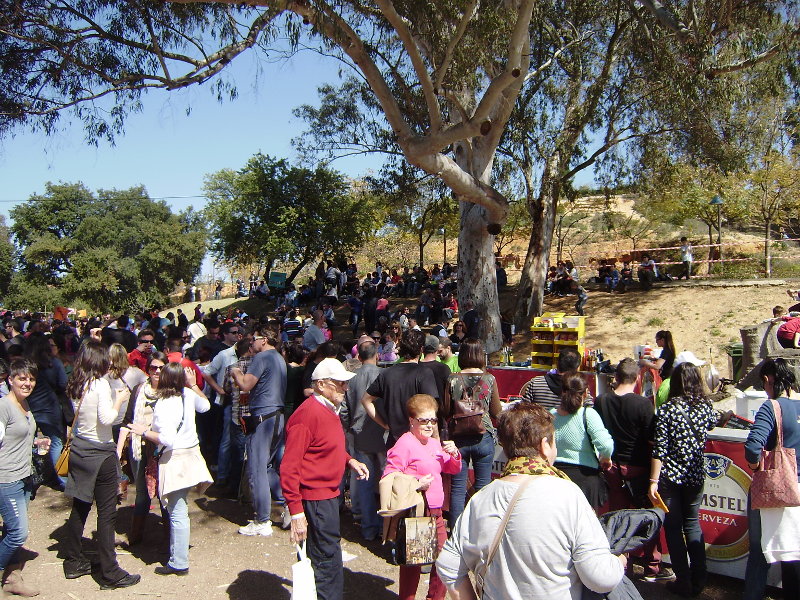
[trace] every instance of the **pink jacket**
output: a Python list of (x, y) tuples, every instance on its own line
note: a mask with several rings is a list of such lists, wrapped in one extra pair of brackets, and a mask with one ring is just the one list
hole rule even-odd
[(411, 432), (405, 432), (387, 453), (387, 464), (383, 476), (393, 472), (401, 472), (419, 478), (429, 474), (433, 476), (433, 480), (425, 494), (429, 507), (433, 509), (438, 509), (442, 507), (444, 500), (444, 494), (441, 473), (455, 474), (461, 471), (461, 458), (460, 454), (454, 457), (443, 450), (439, 440), (430, 437), (426, 444), (422, 444)]

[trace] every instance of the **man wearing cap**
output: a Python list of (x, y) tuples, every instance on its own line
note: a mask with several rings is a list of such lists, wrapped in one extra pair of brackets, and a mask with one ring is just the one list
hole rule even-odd
[[(673, 365), (673, 371), (680, 364), (689, 362), (695, 366), (700, 367), (706, 364), (705, 361), (699, 359), (690, 351), (683, 351), (676, 356)], [(656, 396), (656, 408), (660, 407), (669, 398), (670, 384), (670, 378), (665, 378), (659, 387)]]
[[(423, 356), (420, 361), (420, 365), (430, 370), (433, 376), (438, 393), (438, 402), (440, 409), (440, 417), (443, 417), (443, 405), (445, 393), (445, 388), (447, 387), (451, 373), (450, 368), (445, 364), (437, 360), (440, 342), (438, 337), (430, 334), (425, 336), (423, 348)], [(445, 425), (441, 421), (440, 426)]]
[(312, 373), (313, 394), (291, 415), (286, 427), (286, 446), (280, 472), (281, 485), (291, 516), (291, 542), (298, 543), (307, 539), (307, 553), (314, 568), (317, 596), (321, 600), (340, 600), (343, 596), (343, 566), (341, 552), (339, 507), (340, 483), (346, 467), (354, 469), (362, 481), (370, 477), (367, 467), (346, 453), (344, 434), (338, 414), (348, 388), (348, 382), (355, 374), (346, 370), (337, 359), (326, 358), (319, 363)]

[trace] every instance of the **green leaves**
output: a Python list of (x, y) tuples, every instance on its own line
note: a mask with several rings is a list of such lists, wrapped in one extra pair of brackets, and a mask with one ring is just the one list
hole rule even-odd
[[(56, 299), (67, 302), (82, 301), (98, 310), (113, 311), (145, 307), (136, 299), (145, 297), (163, 302), (181, 280), (189, 282), (198, 274), (206, 248), (206, 232), (197, 221), (175, 215), (165, 203), (150, 200), (145, 189), (140, 186), (124, 190), (101, 190), (95, 195), (81, 184), (47, 183), (45, 195), (32, 197), (27, 204), (17, 206), (10, 212), (14, 222), (12, 230), (21, 251), (21, 275), (12, 286), (17, 293), (38, 288), (34, 295), (39, 303)], [(26, 299), (17, 297), (18, 306), (31, 306)]]
[(212, 233), (211, 249), (220, 259), (233, 264), (263, 264), (269, 269), (276, 261), (296, 263), (301, 266), (321, 255), (344, 257), (362, 245), (365, 236), (376, 227), (376, 204), (370, 195), (357, 188), (339, 173), (320, 166), (313, 170), (289, 165), (287, 161), (257, 153), (240, 171), (224, 170), (206, 176), (205, 189), (210, 201), (205, 211)]

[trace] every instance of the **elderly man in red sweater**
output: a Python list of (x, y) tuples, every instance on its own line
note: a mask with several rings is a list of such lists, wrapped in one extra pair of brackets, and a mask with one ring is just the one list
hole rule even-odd
[(327, 358), (322, 360), (312, 373), (313, 394), (293, 413), (286, 425), (286, 447), (280, 470), (281, 485), (291, 516), (291, 539), (295, 544), (307, 539), (307, 553), (314, 569), (318, 600), (341, 600), (343, 596), (343, 568), (340, 541), (339, 486), (347, 465), (357, 472), (360, 480), (369, 479), (367, 466), (347, 455), (343, 428), (339, 419), (339, 412), (349, 381), (355, 374), (346, 370), (338, 360)]

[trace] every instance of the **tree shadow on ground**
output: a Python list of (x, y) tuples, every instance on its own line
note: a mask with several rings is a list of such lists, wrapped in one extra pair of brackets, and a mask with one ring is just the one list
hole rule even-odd
[(342, 539), (352, 543), (368, 551), (379, 558), (389, 561), (391, 555), (391, 551), (388, 546), (384, 546), (379, 538), (373, 541), (368, 541), (363, 538), (361, 534), (360, 527), (354, 524), (350, 512), (346, 511), (341, 514), (341, 520), (340, 529)]
[(344, 568), (344, 597), (349, 598), (368, 598), (371, 600), (388, 600), (397, 598), (397, 594), (388, 588), (394, 583), (391, 579), (370, 573), (357, 572)]
[[(142, 542), (133, 546), (129, 546), (125, 543), (117, 544), (117, 553), (128, 553), (147, 565), (160, 563), (168, 558), (169, 538), (169, 531), (162, 526), (158, 515), (150, 513), (147, 518)], [(93, 564), (93, 569), (99, 561), (96, 548), (96, 521), (93, 521), (95, 513), (91, 513), (87, 521), (82, 540), (83, 553)], [(67, 536), (66, 521), (51, 532), (49, 537), (54, 542), (46, 549), (56, 552), (59, 559), (64, 559), (64, 542)], [(115, 530), (119, 534), (128, 533), (133, 507), (125, 507), (118, 510)], [(97, 580), (96, 569), (92, 576)]]
[(195, 504), (199, 507), (203, 514), (197, 521), (198, 525), (205, 527), (216, 525), (224, 526), (226, 522), (241, 526), (246, 525), (248, 521), (246, 517), (249, 511), (243, 507), (241, 503), (236, 500), (226, 499), (221, 498), (215, 499), (209, 499), (205, 497), (201, 497), (194, 500)]
[(253, 570), (240, 571), (235, 580), (227, 587), (226, 592), (231, 600), (261, 600), (265, 598), (272, 600), (290, 600), (291, 592), (284, 586), (291, 586), (291, 581), (279, 576), (265, 571)]

